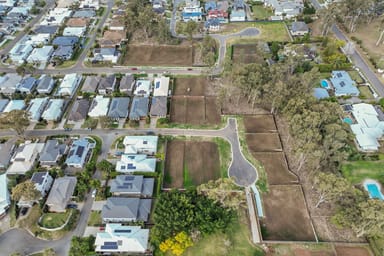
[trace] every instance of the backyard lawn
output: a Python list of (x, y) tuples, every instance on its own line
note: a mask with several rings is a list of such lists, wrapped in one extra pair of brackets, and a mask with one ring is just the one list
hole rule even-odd
[(358, 84), (364, 83), (364, 81), (362, 77), (360, 75), (358, 71), (352, 70), (354, 71), (348, 71), (349, 74), (352, 79)]
[(91, 211), (88, 221), (88, 226), (100, 226), (102, 224), (101, 213), (100, 211)]
[(69, 216), (72, 211), (70, 210), (69, 210), (64, 213), (45, 213), (42, 218), (40, 223), (41, 225), (42, 226), (46, 228), (56, 228), (61, 226), (65, 223)]
[(265, 20), (269, 18), (269, 17), (273, 15), (273, 12), (269, 9), (262, 6), (264, 5), (252, 5), (253, 18), (256, 19), (261, 20)]
[(360, 92), (360, 98), (365, 99), (374, 99), (374, 97), (369, 87), (367, 86), (359, 86), (358, 88)]
[(384, 161), (382, 160), (378, 161), (358, 161), (348, 162), (342, 165), (342, 172), (343, 174), (351, 183), (356, 184), (361, 183), (364, 179), (368, 178), (377, 180), (384, 184), (384, 173), (383, 171)]

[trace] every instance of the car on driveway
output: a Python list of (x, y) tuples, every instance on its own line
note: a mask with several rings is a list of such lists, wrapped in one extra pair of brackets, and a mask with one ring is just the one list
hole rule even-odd
[(95, 198), (97, 193), (97, 191), (95, 188), (92, 192), (92, 198)]
[(76, 204), (68, 204), (67, 207), (69, 209), (77, 209), (78, 207), (78, 205)]

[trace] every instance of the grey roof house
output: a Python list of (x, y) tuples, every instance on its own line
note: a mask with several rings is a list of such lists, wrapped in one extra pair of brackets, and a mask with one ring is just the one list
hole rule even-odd
[(32, 93), (37, 84), (37, 80), (33, 77), (26, 77), (22, 79), (18, 85), (16, 90), (22, 93)]
[(55, 38), (54, 39), (52, 42), (53, 45), (60, 46), (70, 46), (74, 47), (76, 43), (80, 42), (79, 41), (79, 38), (75, 36), (59, 36)]
[(101, 216), (104, 223), (116, 222), (120, 223), (120, 222), (143, 221), (147, 221), (151, 210), (152, 199), (129, 198), (119, 197), (111, 197), (107, 199), (107, 203), (103, 206)]
[(48, 34), (53, 35), (57, 33), (59, 29), (59, 26), (39, 25), (41, 26), (36, 27), (34, 30), (35, 33), (40, 34)]
[(68, 120), (70, 123), (82, 121), (86, 119), (87, 115), (90, 105), (90, 101), (87, 99), (78, 99), (80, 100), (76, 100), (72, 107), (71, 111), (69, 115)]
[(121, 93), (125, 93), (129, 95), (131, 95), (133, 91), (135, 82), (134, 78), (132, 74), (126, 74), (126, 75), (122, 77), (120, 81), (119, 90)]
[(1, 143), (0, 146), (0, 169), (3, 170), (7, 169), (8, 165), (9, 166), (11, 159), (16, 147), (14, 143), (15, 141), (11, 139), (4, 143)]
[(38, 81), (36, 89), (39, 94), (50, 94), (52, 91), (54, 87), (55, 81), (54, 83), (54, 79), (51, 76), (47, 75), (42, 75)]
[(3, 112), (3, 111), (9, 102), (9, 99), (0, 99), (0, 113)]
[(116, 84), (116, 76), (113, 74), (112, 74), (105, 77), (101, 77), (97, 90), (99, 94), (104, 95), (114, 92)]
[(107, 116), (110, 117), (114, 119), (127, 118), (128, 116), (129, 108), (130, 98), (126, 97), (120, 97), (118, 98), (112, 98), (112, 99)]
[(39, 162), (40, 160), (40, 165), (46, 167), (56, 166), (58, 162), (62, 157), (68, 151), (68, 147), (66, 144), (62, 144), (57, 140), (48, 140), (45, 145), (40, 155)]
[(131, 105), (131, 109), (129, 115), (129, 119), (134, 120), (139, 120), (146, 117), (148, 114), (148, 110), (149, 98), (147, 97), (134, 97)]
[(95, 93), (101, 79), (101, 77), (99, 76), (87, 76), (85, 80), (81, 89), (82, 92), (93, 93)]
[(297, 22), (293, 22), (291, 28), (291, 32), (292, 36), (302, 36), (310, 32), (309, 31), (308, 25), (304, 22), (300, 21), (295, 21)]
[(167, 113), (167, 97), (163, 96), (161, 97), (152, 97), (151, 109), (150, 110), (150, 115), (156, 117), (166, 117)]
[(129, 196), (140, 197), (151, 197), (153, 193), (154, 183), (154, 178), (144, 178), (144, 176), (138, 175), (119, 175), (111, 181), (110, 186), (110, 192), (115, 196), (126, 196), (131, 197)]
[(77, 177), (71, 177), (65, 176), (67, 177), (62, 177), (58, 178), (55, 180), (48, 197), (46, 202), (46, 206), (47, 204), (50, 212), (65, 212), (68, 204), (70, 202), (76, 186), (77, 181)]
[(7, 73), (6, 75), (2, 76), (0, 76), (0, 92), (6, 94), (11, 94), (15, 92), (17, 87), (17, 86), (22, 79), (22, 77), (15, 73)]
[(72, 57), (74, 51), (72, 46), (70, 45), (59, 45), (57, 49), (54, 52), (52, 56), (51, 62), (54, 62), (56, 58), (58, 58), (62, 60), (70, 60)]
[(96, 14), (95, 10), (91, 9), (81, 9), (77, 11), (72, 15), (72, 17), (77, 18), (91, 18), (96, 16)]

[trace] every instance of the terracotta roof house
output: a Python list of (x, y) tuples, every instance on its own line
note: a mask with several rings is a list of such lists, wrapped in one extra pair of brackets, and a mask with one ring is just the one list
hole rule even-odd
[(89, 19), (87, 18), (72, 18), (68, 19), (68, 20), (66, 24), (69, 27), (85, 27), (89, 25)]
[(103, 38), (99, 40), (100, 47), (103, 48), (114, 47), (118, 47), (120, 46), (122, 42), (126, 40), (126, 32), (125, 30), (115, 31), (108, 30), (104, 32), (103, 37)]

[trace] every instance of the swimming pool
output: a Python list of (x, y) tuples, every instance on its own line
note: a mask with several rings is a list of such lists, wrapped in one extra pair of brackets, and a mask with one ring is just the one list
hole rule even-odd
[(329, 89), (330, 88), (329, 83), (326, 79), (322, 79), (324, 80), (321, 80), (320, 84), (322, 85), (320, 86), (326, 89)]
[(384, 197), (382, 193), (381, 194), (380, 184), (377, 182), (373, 180), (368, 180), (370, 181), (365, 181), (364, 184), (365, 189), (367, 190), (370, 198), (378, 199), (383, 200), (384, 200)]
[(343, 119), (343, 123), (344, 122), (350, 125), (353, 124), (353, 120), (349, 117), (347, 117)]

